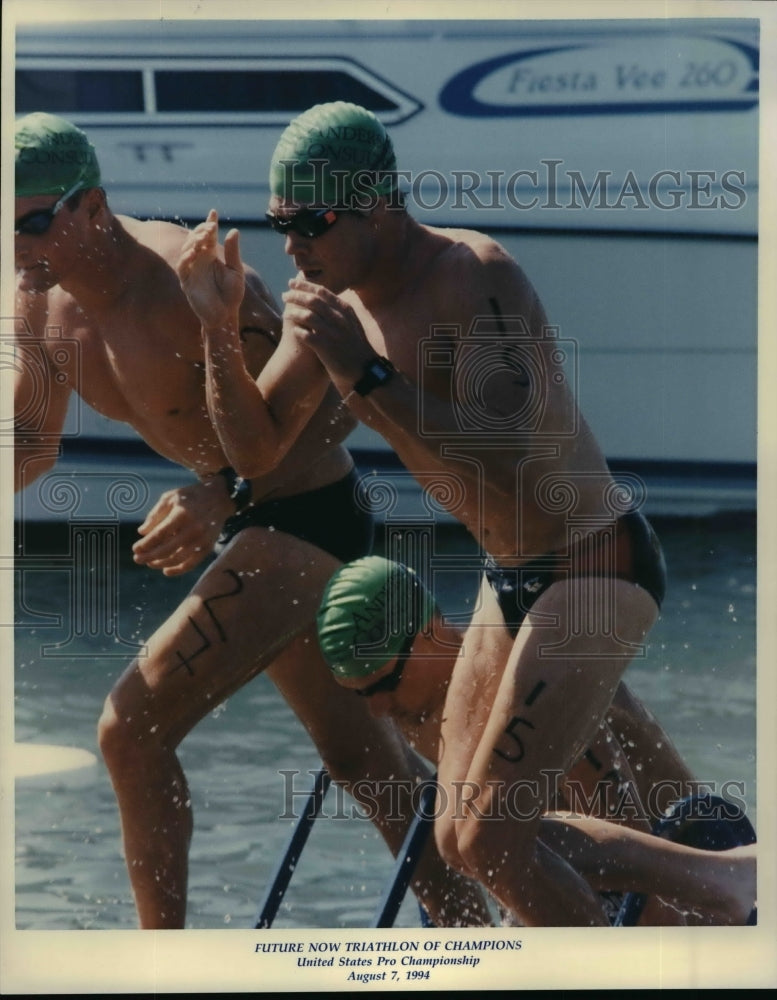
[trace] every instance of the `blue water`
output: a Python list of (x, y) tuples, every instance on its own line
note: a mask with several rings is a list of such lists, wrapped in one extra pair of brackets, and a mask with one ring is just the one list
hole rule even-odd
[[(663, 614), (652, 634), (647, 656), (629, 666), (628, 680), (658, 716), (699, 779), (721, 791), (728, 782), (755, 824), (755, 680), (756, 666), (755, 519), (656, 521), (666, 552), (671, 582)], [(259, 677), (206, 718), (182, 744), (180, 755), (190, 783), (195, 818), (187, 926), (193, 928), (250, 928), (273, 866), (290, 833), (291, 820), (279, 819), (288, 805), (289, 779), (278, 772), (297, 770), (293, 791), (307, 790), (319, 759), (306, 734), (266, 677)], [(71, 577), (55, 557), (57, 543), (41, 537), (38, 564), (28, 563), (18, 577), (15, 694), (16, 741), (82, 747), (97, 754), (95, 728), (105, 695), (130, 658), (132, 645), (151, 633), (190, 586), (193, 578), (169, 580), (130, 562), (126, 537), (116, 579), (117, 619), (106, 609), (102, 634), (74, 628), (69, 612)], [(96, 767), (69, 777), (16, 781), (16, 918), (19, 929), (131, 929), (137, 925), (120, 846), (118, 816), (107, 774), (99, 758)], [(274, 927), (368, 927), (393, 863), (368, 820), (350, 814), (350, 802), (330, 791), (323, 818), (316, 823)], [(441, 595), (445, 609), (462, 610), (469, 595), (469, 580)], [(418, 911), (410, 898), (403, 904), (397, 926), (418, 926)], [(467, 546), (456, 532), (450, 532), (450, 551)]]

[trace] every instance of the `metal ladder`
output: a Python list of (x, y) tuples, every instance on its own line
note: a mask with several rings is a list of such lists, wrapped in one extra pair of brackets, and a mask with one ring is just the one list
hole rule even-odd
[[(404, 898), (407, 888), (432, 826), (436, 780), (432, 778), (423, 784), (419, 798), (419, 810), (414, 815), (370, 925), (374, 928), (392, 927)], [(323, 765), (315, 776), (313, 785), (281, 858), (277, 865), (258, 911), (254, 926), (258, 929), (271, 927), (289, 884), (313, 825), (321, 809), (332, 779)], [(422, 926), (432, 926), (424, 908), (419, 904)]]

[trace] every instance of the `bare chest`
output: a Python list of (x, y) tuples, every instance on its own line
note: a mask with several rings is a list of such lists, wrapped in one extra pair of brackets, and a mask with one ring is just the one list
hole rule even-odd
[(198, 330), (172, 326), (150, 310), (149, 318), (130, 313), (113, 315), (98, 323), (79, 313), (72, 314), (67, 323), (53, 329), (67, 329), (66, 335), (46, 339), (50, 356), (72, 387), (86, 402), (105, 416), (132, 424), (140, 429), (149, 423), (160, 424), (170, 418), (201, 409), (204, 403), (204, 370)]
[(459, 329), (439, 308), (430, 308), (430, 303), (419, 296), (409, 296), (393, 304), (391, 308), (371, 313), (363, 313), (360, 317), (367, 339), (378, 354), (385, 357), (412, 382), (445, 397), (450, 381), (450, 368), (454, 356), (452, 348)]

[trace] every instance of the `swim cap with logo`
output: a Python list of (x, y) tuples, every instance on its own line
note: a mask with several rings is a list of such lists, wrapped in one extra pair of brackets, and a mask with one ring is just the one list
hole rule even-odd
[(44, 112), (35, 112), (15, 121), (15, 190), (16, 198), (48, 194), (62, 194), (70, 190), (75, 191), (101, 185), (100, 171), (95, 150), (84, 132), (68, 121)]
[(340, 101), (314, 106), (293, 120), (283, 132), (272, 157), (270, 168), (270, 194), (304, 206), (313, 204), (367, 209), (374, 206), (377, 196), (388, 197), (396, 186), (396, 160), (391, 140), (379, 119), (371, 112), (355, 104)]
[(317, 616), (318, 633), (321, 650), (333, 673), (338, 677), (357, 678), (369, 676), (400, 653), (408, 637), (416, 634), (428, 624), (435, 610), (435, 600), (413, 570), (404, 565), (376, 556), (368, 556), (343, 565), (331, 577), (325, 589)]

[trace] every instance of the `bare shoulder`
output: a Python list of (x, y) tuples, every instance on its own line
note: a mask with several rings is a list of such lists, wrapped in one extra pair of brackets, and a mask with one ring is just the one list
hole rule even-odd
[(495, 301), (503, 314), (520, 315), (535, 317), (542, 311), (538, 296), (528, 277), (520, 265), (497, 240), (479, 231), (460, 229), (434, 230), (436, 235), (442, 238), (441, 249), (434, 262), (434, 285), (446, 296), (453, 295), (461, 310), (478, 312)]
[[(139, 220), (129, 217), (121, 216), (120, 221), (125, 230), (144, 247), (160, 256), (169, 266), (176, 268), (182, 250), (191, 230), (184, 225), (161, 220)], [(247, 305), (251, 302), (264, 304), (275, 308), (275, 302), (269, 288), (260, 275), (253, 267), (243, 262), (246, 281)], [(223, 249), (220, 243), (217, 251), (223, 260)]]
[(177, 260), (189, 231), (184, 225), (161, 220), (141, 220), (122, 215), (117, 217), (124, 230), (143, 247), (156, 253), (169, 264), (174, 264)]
[(256, 270), (250, 266), (244, 264), (246, 287), (246, 304), (250, 309), (257, 305), (268, 307), (273, 311), (280, 314), (280, 309), (269, 287)]

